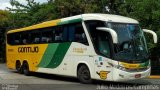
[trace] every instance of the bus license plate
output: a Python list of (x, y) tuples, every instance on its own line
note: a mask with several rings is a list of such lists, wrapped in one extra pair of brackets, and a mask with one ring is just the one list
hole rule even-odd
[(141, 76), (141, 74), (137, 74), (136, 73), (135, 78), (140, 78)]

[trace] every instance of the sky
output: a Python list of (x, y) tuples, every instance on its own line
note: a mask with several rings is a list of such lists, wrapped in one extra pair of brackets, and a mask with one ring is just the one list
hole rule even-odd
[[(5, 10), (7, 8), (5, 7), (10, 7), (11, 9), (10, 0), (0, 0), (0, 9)], [(26, 4), (26, 0), (15, 0), (18, 1), (23, 4)], [(47, 0), (34, 0), (37, 2), (44, 3), (42, 2), (47, 2)]]

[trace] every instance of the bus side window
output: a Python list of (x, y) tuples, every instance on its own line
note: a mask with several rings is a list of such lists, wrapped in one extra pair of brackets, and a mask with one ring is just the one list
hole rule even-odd
[(14, 45), (15, 43), (14, 38), (14, 34), (8, 34), (7, 37), (7, 43), (11, 45)]
[(20, 41), (19, 40), (15, 40), (15, 43), (16, 45), (20, 43)]
[(24, 38), (22, 42), (24, 43), (22, 44), (27, 44), (27, 40), (25, 39)]
[(111, 57), (110, 42), (110, 34), (106, 32), (97, 30), (96, 27), (106, 27), (104, 22), (100, 21), (94, 21), (96, 20), (92, 21), (86, 21), (85, 23), (90, 34), (94, 47), (97, 54), (103, 55), (110, 58)]
[(66, 42), (68, 39), (68, 35), (67, 34), (68, 30), (67, 32), (68, 28), (65, 26), (64, 25), (56, 27), (55, 32), (55, 42)]
[(86, 43), (87, 39), (85, 33), (81, 24), (78, 24), (75, 29), (75, 41), (77, 42)]
[(28, 32), (22, 32), (21, 35), (21, 43), (24, 44), (29, 44), (30, 42), (30, 37), (29, 39), (30, 35)]
[(73, 25), (69, 26), (69, 42), (71, 42), (75, 41), (75, 36), (74, 38), (75, 30), (75, 26), (71, 26)]
[(8, 44), (13, 45), (17, 45), (21, 44), (20, 40), (21, 40), (20, 34), (18, 33), (12, 33), (7, 35), (7, 40)]
[(57, 42), (61, 42), (62, 40), (62, 34), (63, 30), (62, 27), (58, 26), (57, 28), (56, 26), (55, 35), (55, 41)]
[(39, 32), (32, 32), (30, 37), (30, 41), (32, 41), (29, 43), (34, 44), (40, 44), (41, 42), (41, 33)]
[(14, 44), (17, 45), (21, 44), (21, 35), (22, 34), (18, 33), (13, 34), (15, 35), (14, 40)]
[(43, 37), (42, 35), (41, 42), (43, 43), (47, 43), (48, 41), (48, 37)]
[(77, 24), (73, 24), (69, 26), (69, 41), (82, 43), (83, 44), (88, 45), (87, 39), (83, 28), (81, 23), (75, 23)]
[(50, 43), (55, 41), (53, 41), (54, 37), (53, 28), (44, 28), (44, 31), (42, 32), (41, 43)]
[(63, 42), (68, 41), (68, 27), (66, 26), (64, 26), (63, 30), (62, 39), (63, 37)]
[(33, 43), (40, 43), (40, 38), (36, 37), (35, 36)]

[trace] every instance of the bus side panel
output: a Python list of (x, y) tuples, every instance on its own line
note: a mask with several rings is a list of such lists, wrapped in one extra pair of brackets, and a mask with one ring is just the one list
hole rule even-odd
[[(38, 64), (39, 68), (37, 72), (41, 72), (45, 73), (56, 74), (61, 75), (72, 76), (76, 77), (77, 75), (77, 70), (78, 64), (82, 63), (86, 64), (91, 71), (91, 73), (94, 71), (94, 64), (93, 64), (94, 62), (92, 57), (89, 57), (89, 55), (93, 55), (91, 47), (90, 47), (86, 45), (80, 44), (82, 43), (73, 42), (71, 43), (61, 43), (61, 46), (60, 43), (54, 51), (53, 46), (49, 49), (56, 53), (51, 54), (54, 56), (49, 60), (49, 63), (45, 65), (44, 64), (40, 64), (44, 62), (42, 59), (39, 65)], [(90, 75), (94, 76), (93, 75), (93, 74)]]
[(77, 77), (77, 68), (79, 64), (83, 64), (87, 65), (90, 70), (91, 74), (91, 78), (93, 76), (92, 72), (94, 71), (94, 64), (93, 57), (89, 57), (95, 55), (94, 51), (93, 50), (90, 46), (82, 44), (82, 43), (73, 42), (65, 57), (66, 57), (62, 63), (61, 65), (62, 65), (59, 70), (63, 72), (60, 74), (65, 74), (65, 75)]
[(15, 52), (15, 50), (13, 46), (7, 45), (6, 48), (6, 57), (7, 67), (11, 69), (15, 69), (15, 57), (17, 56), (18, 57)]
[(66, 52), (67, 54), (69, 47), (70, 49), (71, 42), (66, 42), (62, 43), (59, 43), (49, 44), (49, 46), (48, 46), (44, 55), (42, 58), (42, 59), (39, 65), (37, 66), (39, 67), (38, 72), (41, 72), (55, 74), (59, 74), (62, 72), (57, 72), (58, 68), (62, 66), (63, 65), (61, 65), (64, 60), (66, 60), (63, 58), (66, 58)]
[(58, 68), (59, 73), (57, 74), (63, 75), (72, 76), (76, 77), (77, 75), (77, 70), (78, 62), (82, 61), (91, 62), (88, 57), (89, 57), (89, 52), (86, 51), (89, 50), (90, 47), (87, 46), (80, 43), (74, 42), (73, 42), (67, 52), (65, 56), (64, 55), (64, 59)]
[(27, 61), (28, 62), (30, 71), (35, 71), (39, 68), (37, 67), (41, 60), (42, 56), (43, 56), (46, 49), (48, 45), (49, 44), (38, 44), (36, 45), (21, 45), (13, 46), (7, 45), (7, 64), (8, 68), (15, 69), (17, 59), (18, 60), (21, 62), (21, 66), (23, 62), (23, 61)]

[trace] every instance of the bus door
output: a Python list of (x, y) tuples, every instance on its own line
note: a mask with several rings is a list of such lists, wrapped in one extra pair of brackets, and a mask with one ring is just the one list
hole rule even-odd
[(93, 39), (94, 41), (95, 50), (98, 55), (97, 56), (95, 60), (95, 68), (96, 76), (102, 79), (107, 79), (111, 80), (112, 78), (112, 73), (111, 75), (112, 68), (111, 63), (112, 65), (112, 60), (110, 59), (111, 57), (111, 46), (110, 41), (111, 43), (110, 39), (111, 41), (109, 33), (104, 31), (97, 31), (96, 33), (96, 37)]

